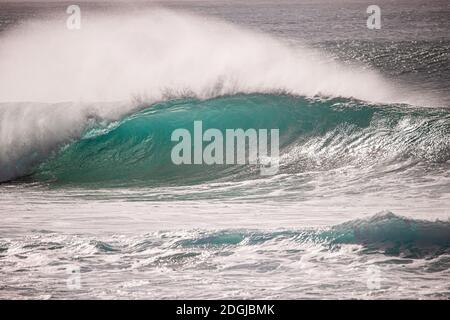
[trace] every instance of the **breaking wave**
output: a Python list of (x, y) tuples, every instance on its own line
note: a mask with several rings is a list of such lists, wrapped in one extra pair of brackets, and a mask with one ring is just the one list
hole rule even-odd
[(60, 20), (30, 21), (2, 35), (0, 49), (0, 182), (32, 174), (39, 179), (75, 182), (106, 181), (126, 179), (136, 180), (176, 181), (183, 174), (187, 183), (193, 182), (195, 175), (200, 181), (221, 178), (230, 173), (229, 168), (209, 170), (205, 168), (176, 168), (168, 162), (169, 132), (176, 127), (189, 127), (192, 120), (203, 120), (211, 127), (222, 128), (280, 128), (286, 172), (297, 172), (311, 168), (336, 166), (336, 159), (354, 164), (403, 158), (445, 163), (449, 157), (449, 113), (441, 110), (409, 108), (398, 103), (418, 105), (430, 99), (420, 94), (413, 94), (393, 85), (372, 70), (342, 65), (310, 49), (290, 46), (269, 36), (206, 17), (162, 10), (152, 10), (148, 12), (107, 16), (92, 16), (84, 20), (82, 30), (68, 31)]

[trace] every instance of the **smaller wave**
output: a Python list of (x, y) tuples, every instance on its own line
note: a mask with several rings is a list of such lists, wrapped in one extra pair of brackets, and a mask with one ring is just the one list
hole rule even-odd
[[(67, 289), (62, 278), (76, 266), (81, 271), (84, 290), (78, 290), (81, 298), (110, 296), (109, 292), (125, 298), (135, 297), (171, 298), (179, 296), (180, 287), (190, 287), (189, 296), (204, 298), (220, 297), (225, 298), (248, 297), (247, 290), (256, 291), (262, 288), (261, 297), (277, 298), (281, 296), (310, 298), (315, 291), (323, 299), (323, 286), (332, 291), (326, 296), (342, 298), (361, 298), (368, 294), (373, 298), (373, 293), (368, 291), (368, 277), (377, 275), (378, 270), (383, 277), (376, 279), (382, 287), (376, 293), (378, 298), (408, 298), (415, 297), (448, 299), (448, 284), (444, 281), (450, 266), (450, 221), (424, 221), (397, 216), (391, 213), (382, 213), (371, 217), (350, 221), (324, 229), (306, 228), (299, 230), (189, 230), (157, 231), (141, 235), (109, 234), (73, 234), (36, 230), (25, 237), (0, 238), (0, 274), (3, 281), (0, 296), (25, 297), (16, 289), (27, 285), (35, 298), (37, 293), (59, 292), (66, 293)], [(235, 285), (236, 277), (253, 286), (238, 292), (228, 289)], [(265, 289), (268, 278), (273, 279), (278, 285)], [(225, 283), (227, 288), (218, 293), (215, 283)], [(30, 281), (30, 274), (42, 274), (46, 277), (36, 277), (37, 281)], [(122, 279), (135, 279), (141, 275), (145, 281), (135, 280), (131, 283)], [(198, 274), (202, 274), (204, 286), (199, 287)]]
[(381, 254), (409, 259), (433, 258), (446, 254), (450, 254), (450, 220), (446, 221), (438, 220), (434, 221), (415, 219), (396, 215), (391, 212), (381, 212), (373, 216), (366, 218), (352, 220), (332, 226), (323, 228), (306, 228), (298, 230), (273, 230), (229, 229), (214, 231), (191, 230), (183, 231), (161, 231), (134, 237), (125, 237), (117, 235), (108, 238), (71, 236), (44, 230), (35, 230), (29, 238), (19, 243), (15, 240), (0, 238), (0, 253), (4, 255), (20, 253), (26, 255), (36, 250), (74, 250), (79, 254), (83, 253), (96, 254), (143, 254), (150, 251), (159, 250), (163, 253), (170, 251), (178, 253), (191, 252), (198, 250), (210, 250), (215, 251), (225, 247), (233, 248), (242, 247), (259, 247), (267, 245), (294, 253), (303, 248), (317, 245), (328, 251), (336, 251), (347, 245), (358, 245), (361, 249), (354, 252), (361, 254)]
[(351, 221), (332, 227), (330, 231), (323, 233), (332, 239), (331, 244), (357, 244), (362, 245), (367, 253), (380, 251), (390, 255), (399, 255), (408, 258), (417, 258), (440, 255), (445, 253), (449, 253), (450, 245), (450, 221), (438, 221), (417, 220), (399, 216), (389, 212), (387, 213), (381, 213), (367, 219), (360, 219)]
[(333, 250), (348, 244), (360, 245), (363, 249), (359, 252), (366, 254), (377, 253), (414, 259), (435, 257), (450, 252), (450, 221), (435, 221), (417, 220), (395, 215), (390, 212), (378, 214), (369, 218), (352, 220), (326, 229), (318, 230), (314, 229), (294, 231), (263, 232), (246, 230), (242, 231), (221, 231), (214, 233), (207, 233), (201, 234), (197, 237), (178, 241), (176, 245), (183, 247), (205, 247), (245, 245), (256, 245), (271, 241), (279, 241), (286, 240), (295, 242), (320, 244), (329, 249)]

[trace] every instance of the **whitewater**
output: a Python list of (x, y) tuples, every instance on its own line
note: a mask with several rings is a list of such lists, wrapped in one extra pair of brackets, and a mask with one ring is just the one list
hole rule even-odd
[[(425, 72), (402, 72), (412, 78), (399, 80), (386, 70), (356, 58), (359, 49), (366, 56), (384, 59), (363, 42), (348, 56), (348, 44), (335, 55), (328, 38), (309, 43), (245, 25), (228, 21), (227, 5), (201, 9), (148, 8), (136, 10), (89, 11), (80, 30), (69, 30), (50, 6), (51, 17), (26, 19), (0, 32), (0, 298), (300, 298), (450, 298), (450, 114), (447, 96), (445, 65), (448, 40), (438, 39), (430, 45), (436, 52)], [(172, 131), (183, 127), (192, 133), (194, 121), (202, 120), (206, 128), (280, 129), (280, 168), (276, 176), (261, 176), (256, 165), (213, 165), (177, 166), (170, 161)], [(81, 288), (66, 287), (68, 267), (80, 271)], [(401, 55), (400, 47), (429, 45), (425, 42), (395, 46), (379, 41), (392, 56)], [(278, 15), (275, 7), (264, 8), (264, 15)], [(423, 73), (442, 79), (436, 84)], [(389, 55), (383, 63), (393, 63)]]

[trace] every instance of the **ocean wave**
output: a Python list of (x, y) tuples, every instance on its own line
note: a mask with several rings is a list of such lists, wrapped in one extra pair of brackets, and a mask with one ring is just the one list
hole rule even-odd
[[(193, 290), (190, 294), (196, 297), (212, 296), (208, 289), (218, 283), (233, 286), (239, 282), (239, 287), (235, 291), (224, 290), (219, 293), (221, 298), (246, 297), (248, 289), (241, 290), (241, 280), (255, 282), (264, 289), (260, 297), (279, 297), (280, 293), (297, 298), (309, 290), (316, 290), (319, 295), (324, 282), (332, 292), (328, 295), (343, 298), (380, 297), (392, 298), (393, 290), (398, 298), (416, 297), (448, 299), (448, 285), (445, 281), (450, 265), (450, 221), (419, 220), (398, 216), (391, 213), (381, 213), (375, 216), (350, 221), (334, 226), (317, 228), (305, 227), (298, 229), (247, 229), (239, 228), (225, 229), (163, 230), (142, 234), (69, 234), (46, 230), (35, 230), (22, 237), (0, 237), (0, 273), (4, 280), (0, 296), (12, 295), (23, 298), (23, 292), (17, 293), (17, 287), (28, 281), (30, 273), (39, 275), (30, 286), (33, 296), (42, 291), (49, 292), (56, 298), (67, 293), (66, 281), (68, 273), (78, 270), (83, 285), (82, 290), (76, 290), (77, 297), (103, 296), (140, 297), (174, 298), (180, 284), (192, 283)], [(267, 279), (276, 279), (277, 286), (267, 286)], [(425, 285), (416, 286), (418, 278), (428, 280)], [(108, 288), (112, 276), (114, 288)], [(199, 273), (203, 280), (199, 282)]]
[(244, 180), (256, 178), (260, 175), (256, 165), (197, 165), (193, 166), (173, 164), (170, 157), (174, 143), (170, 138), (174, 129), (183, 128), (193, 131), (193, 121), (202, 120), (204, 128), (217, 128), (223, 132), (228, 128), (278, 128), (280, 132), (280, 173), (294, 174), (311, 171), (324, 171), (346, 166), (385, 169), (389, 165), (395, 164), (396, 171), (419, 164), (430, 164), (436, 167), (446, 166), (450, 157), (450, 115), (446, 110), (405, 108), (401, 106), (388, 106), (372, 105), (358, 101), (342, 99), (317, 100), (285, 95), (264, 95), (254, 94), (222, 97), (208, 100), (181, 99), (160, 103), (125, 117), (121, 120), (93, 125), (78, 139), (69, 144), (31, 171), (33, 179), (63, 183), (87, 183), (106, 182), (123, 184), (176, 184), (181, 185), (217, 180)]
[(360, 253), (365, 254), (381, 253), (404, 258), (428, 258), (450, 253), (450, 221), (435, 221), (417, 220), (396, 215), (390, 212), (383, 212), (371, 217), (353, 220), (327, 228), (319, 229), (292, 230), (271, 232), (228, 230), (212, 233), (206, 233), (200, 234), (193, 238), (177, 241), (175, 245), (186, 247), (205, 247), (247, 245), (256, 245), (271, 241), (280, 242), (314, 243), (335, 251), (343, 245), (361, 245)]
[[(325, 99), (344, 97), (349, 101), (370, 101), (383, 104), (404, 103), (416, 105), (429, 105), (432, 98), (397, 87), (379, 75), (376, 71), (354, 66), (343, 65), (319, 52), (300, 46), (293, 47), (269, 36), (207, 17), (165, 10), (154, 9), (136, 14), (123, 13), (106, 17), (94, 15), (84, 21), (82, 30), (68, 31), (60, 20), (37, 21), (31, 20), (1, 35), (0, 52), (0, 183), (33, 173), (36, 166), (70, 142), (82, 140), (71, 147), (85, 145), (83, 151), (87, 151), (85, 132), (91, 128), (118, 122), (121, 127), (103, 137), (109, 137), (137, 122), (125, 117), (156, 103), (175, 105), (174, 100), (181, 99), (188, 105), (191, 98), (195, 100), (193, 104), (208, 105), (227, 97), (227, 103), (240, 103), (239, 96), (257, 93), (270, 97), (279, 96), (281, 92), (287, 96)], [(448, 115), (444, 112), (441, 125), (434, 117), (430, 126), (432, 138), (417, 138), (423, 142), (419, 151), (414, 146), (409, 149), (431, 157), (440, 157), (446, 162), (448, 143), (440, 141), (447, 139)], [(261, 103), (260, 111), (253, 111), (252, 118), (265, 117), (288, 121), (273, 114), (290, 116), (289, 111), (272, 108), (272, 114), (267, 113), (268, 104), (286, 103), (276, 98), (267, 98), (260, 101), (244, 101), (245, 108), (249, 108), (248, 103)], [(133, 160), (122, 152), (125, 145), (117, 145), (121, 165), (149, 164), (140, 157), (150, 155), (152, 166), (162, 160), (137, 147), (134, 151), (138, 159)], [(294, 114), (295, 121), (282, 123), (269, 122), (262, 119), (247, 123), (256, 126), (260, 123), (276, 126), (288, 126), (295, 133), (306, 130), (307, 124)], [(348, 131), (368, 120), (374, 109), (364, 108), (367, 118), (348, 120), (349, 126), (341, 119), (341, 126), (335, 130)], [(315, 115), (313, 111), (307, 111), (306, 121), (312, 117), (341, 116), (337, 113), (322, 113), (326, 101)], [(404, 117), (404, 125), (411, 130), (422, 130), (426, 123), (410, 122)], [(322, 142), (317, 140), (301, 146), (302, 150), (316, 151)], [(318, 130), (328, 130), (317, 122), (333, 125), (333, 119), (325, 120), (311, 119)], [(326, 139), (352, 135), (330, 130)], [(112, 163), (98, 163), (98, 158), (86, 159), (88, 168), (93, 162), (106, 167)], [(143, 136), (134, 138), (122, 132), (122, 138), (138, 141)], [(408, 149), (403, 138), (398, 137), (402, 150)], [(348, 111), (349, 116), (359, 116), (352, 106)], [(395, 123), (395, 115), (380, 118)], [(79, 176), (82, 181), (89, 180), (87, 171)], [(144, 176), (148, 177), (149, 167), (142, 167)], [(330, 163), (331, 156), (317, 161)], [(358, 158), (363, 161), (370, 158), (368, 154)], [(84, 154), (79, 154), (74, 161), (80, 161)], [(244, 117), (250, 117), (246, 110), (242, 110)], [(290, 155), (303, 153), (295, 149)], [(220, 118), (226, 121), (229, 113)], [(320, 147), (323, 152), (333, 150)], [(300, 100), (299, 104), (312, 104)], [(130, 170), (121, 170), (123, 175)], [(344, 154), (333, 154), (340, 158)], [(421, 118), (414, 116), (414, 122)], [(370, 138), (364, 134), (361, 139)]]
[(349, 221), (329, 227), (297, 229), (265, 230), (242, 229), (206, 230), (165, 231), (138, 236), (126, 237), (115, 235), (107, 239), (94, 237), (84, 238), (40, 230), (36, 230), (22, 244), (16, 243), (12, 244), (11, 240), (1, 238), (0, 247), (0, 253), (4, 255), (11, 254), (20, 254), (25, 255), (39, 247), (40, 251), (73, 249), (76, 255), (85, 254), (110, 254), (143, 255), (147, 252), (152, 252), (157, 249), (162, 253), (173, 252), (179, 258), (192, 257), (204, 250), (211, 250), (216, 251), (226, 248), (230, 249), (242, 247), (256, 247), (272, 246), (281, 250), (286, 250), (294, 254), (301, 249), (305, 250), (312, 245), (327, 251), (336, 251), (348, 245), (354, 245), (359, 246), (353, 252), (360, 255), (380, 254), (408, 259), (430, 259), (446, 254), (450, 254), (450, 221), (434, 221), (414, 219), (396, 215), (390, 212), (381, 212), (373, 216)]

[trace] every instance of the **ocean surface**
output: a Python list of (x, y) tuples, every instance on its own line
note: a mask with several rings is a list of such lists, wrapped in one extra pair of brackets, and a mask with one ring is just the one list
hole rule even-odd
[[(381, 30), (367, 29), (366, 1), (319, 1), (170, 1), (146, 3), (81, 3), (81, 30), (69, 30), (66, 26), (68, 3), (0, 3), (0, 299), (222, 299), (450, 299), (450, 2), (444, 0), (376, 1), (381, 10)], [(280, 129), (280, 167), (277, 175), (261, 176), (257, 165), (173, 165), (171, 133), (179, 127), (193, 131), (193, 122), (200, 120), (206, 128)]]

